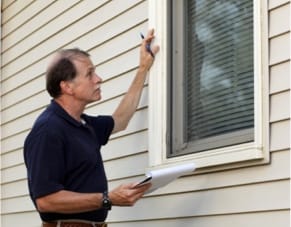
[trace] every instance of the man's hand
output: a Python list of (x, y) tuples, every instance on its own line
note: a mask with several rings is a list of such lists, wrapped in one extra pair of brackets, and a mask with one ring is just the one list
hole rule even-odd
[(123, 184), (109, 192), (109, 197), (112, 202), (113, 205), (118, 206), (133, 206), (144, 194), (151, 186), (151, 184), (148, 184), (137, 187), (134, 186), (137, 184), (132, 183), (130, 184)]
[(154, 38), (154, 29), (150, 29), (147, 34), (147, 36), (143, 39), (140, 50), (140, 62), (139, 66), (142, 71), (144, 69), (148, 71), (152, 65), (154, 60), (154, 57), (159, 50), (159, 46), (156, 45), (152, 46), (151, 45), (152, 42)]

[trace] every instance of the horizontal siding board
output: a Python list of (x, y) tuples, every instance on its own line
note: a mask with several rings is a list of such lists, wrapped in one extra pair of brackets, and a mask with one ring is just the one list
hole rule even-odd
[(148, 140), (147, 135), (147, 131), (143, 131), (139, 132), (114, 139), (110, 140), (108, 144), (102, 148), (103, 161), (104, 160), (108, 160), (129, 156), (143, 152), (147, 151), (147, 142)]
[(291, 62), (289, 61), (288, 61), (281, 64), (276, 65), (271, 67), (270, 72), (270, 92), (271, 94), (283, 91), (289, 89), (290, 89), (290, 79), (291, 71), (290, 73), (291, 66)]
[(269, 19), (270, 17), (269, 24), (269, 36), (271, 37), (276, 36), (280, 34), (286, 33), (286, 32), (290, 31), (291, 25), (291, 20), (285, 19), (283, 18), (290, 18), (290, 3), (283, 6), (270, 11), (270, 14)]
[(280, 121), (281, 120), (290, 119), (290, 91), (286, 91), (286, 92), (277, 93), (277, 94), (271, 96), (270, 103), (270, 122)]
[[(83, 48), (81, 49), (89, 50), (93, 47), (97, 45), (101, 45), (111, 39), (127, 31), (128, 30), (141, 24), (147, 20), (147, 13), (144, 9), (147, 1), (143, 1), (143, 2), (116, 16), (110, 20), (93, 30), (85, 34), (81, 37), (73, 41), (68, 45), (71, 47), (75, 47), (77, 46)], [(88, 42), (88, 40), (92, 40), (92, 42)], [(143, 28), (147, 27), (145, 24)], [(132, 20), (133, 17), (136, 20)], [(130, 41), (129, 44), (133, 44)]]
[[(149, 220), (145, 221), (121, 222), (109, 222), (110, 227), (143, 227), (147, 226), (160, 227), (175, 227), (179, 226), (190, 227), (196, 226), (199, 227), (227, 227), (231, 226), (240, 227), (255, 227), (263, 226), (265, 227), (290, 226), (289, 211), (283, 209), (282, 211), (264, 212), (237, 214), (205, 216), (174, 219)], [(17, 213), (7, 214), (3, 215), (2, 220), (3, 227), (10, 226), (34, 227), (40, 227), (40, 218), (36, 212), (27, 212), (25, 213)]]
[(226, 188), (209, 190), (205, 191), (190, 192), (179, 194), (180, 193), (156, 197), (147, 197), (136, 204), (134, 208), (130, 208), (116, 207), (111, 213), (107, 221), (126, 221), (158, 219), (173, 218), (210, 215), (219, 215), (233, 213), (238, 213), (255, 212), (286, 209), (289, 209), (290, 205), (289, 203), (290, 199), (290, 185), (288, 180), (280, 181)]
[[(117, 97), (126, 93), (128, 89), (136, 74), (136, 70), (132, 70), (132, 71), (126, 73), (114, 78), (114, 79), (107, 81), (101, 84), (101, 90), (102, 100), (106, 100), (110, 99), (114, 97)], [(113, 109), (110, 111), (112, 112), (115, 110)], [(102, 78), (102, 75), (99, 76)]]
[[(20, 58), (27, 53), (32, 52), (34, 47), (40, 46), (50, 43), (50, 37), (55, 36), (57, 39), (58, 35), (61, 35), (64, 31), (68, 30), (67, 35), (72, 27), (76, 29), (70, 33), (76, 35), (85, 33), (89, 30), (94, 28), (99, 23), (89, 23), (90, 16), (91, 12), (97, 9), (96, 15), (98, 15), (98, 8), (107, 1), (103, 0), (104, 1), (93, 1), (92, 4), (88, 4), (88, 1), (83, 1), (68, 11), (63, 13), (58, 17), (53, 20), (45, 25), (39, 30), (33, 33), (17, 45), (10, 50), (4, 53), (4, 56), (7, 60), (3, 62), (4, 66), (13, 60), (17, 61), (16, 57)], [(70, 41), (74, 36), (68, 36), (68, 34), (65, 38), (63, 34), (64, 41), (66, 40)], [(87, 20), (86, 18), (87, 16), (83, 19), (84, 15), (89, 15)], [(67, 5), (62, 2), (60, 2), (61, 5)], [(79, 26), (79, 30), (77, 31), (76, 26)], [(102, 22), (102, 18), (100, 21)], [(73, 24), (70, 26), (68, 25)], [(46, 52), (42, 53), (45, 54)], [(14, 35), (17, 36), (17, 34)]]
[(1, 169), (7, 168), (13, 166), (18, 165), (22, 163), (23, 163), (24, 159), (23, 158), (23, 149), (19, 149), (14, 151), (1, 154), (1, 158), (2, 162)]
[[(48, 38), (52, 34), (50, 34), (44, 29), (50, 21), (57, 17), (61, 17), (62, 18), (66, 11), (75, 4), (81, 0), (63, 0), (61, 1), (54, 1), (50, 6), (46, 8), (37, 15), (37, 17), (33, 17), (12, 33), (6, 37), (2, 41), (3, 47), (2, 51), (5, 52), (3, 56), (5, 56), (4, 63), (6, 63), (10, 61), (17, 56), (23, 53), (33, 46)], [(65, 21), (54, 28), (55, 32)], [(66, 21), (68, 24), (69, 22), (67, 19)], [(8, 48), (10, 50), (7, 52)]]
[[(16, 150), (22, 149), (24, 140), (28, 133), (28, 131), (24, 131), (11, 137), (9, 137), (5, 139), (1, 140), (1, 145), (2, 147), (1, 152), (2, 154), (8, 152), (10, 152)], [(37, 112), (36, 115), (38, 115)], [(36, 118), (31, 118), (34, 119)]]
[[(41, 110), (48, 104), (50, 99), (49, 98), (47, 94), (48, 93), (43, 92), (43, 93), (25, 100), (25, 101), (18, 104), (4, 111), (3, 121), (2, 128), (2, 138), (5, 138), (13, 135), (13, 134), (21, 132), (30, 128), (35, 120), (36, 119), (31, 119), (30, 113), (32, 113), (36, 110)], [(18, 109), (22, 110), (18, 112), (13, 112), (13, 111)], [(5, 116), (7, 115), (5, 114), (9, 114), (9, 118)], [(23, 115), (19, 114), (23, 113)], [(5, 122), (7, 119), (7, 123)]]
[(135, 27), (128, 31), (119, 35), (114, 38), (103, 44), (98, 46), (90, 51), (92, 58), (97, 65), (105, 61), (107, 61), (121, 54), (125, 53), (129, 50), (134, 48), (140, 44), (141, 43), (141, 39), (139, 34), (141, 30), (145, 30), (145, 24), (138, 25), (140, 26)]
[[(24, 85), (41, 76), (45, 74), (44, 73), (51, 57), (51, 55), (50, 55), (45, 58), (41, 59), (36, 63), (30, 65), (24, 69), (18, 72), (13, 76), (11, 77), (7, 77), (6, 79), (2, 79), (1, 83), (3, 88), (2, 93), (2, 95), (12, 92)], [(44, 89), (35, 87), (35, 90), (38, 91), (38, 89)], [(3, 70), (1, 74), (4, 74)], [(2, 99), (5, 100), (5, 98)], [(7, 107), (7, 102), (6, 105)]]
[(1, 188), (2, 190), (2, 199), (4, 199), (27, 196), (28, 194), (28, 186), (26, 178), (21, 180), (15, 181), (3, 184)]
[(114, 59), (110, 59), (110, 61), (104, 62), (99, 65), (98, 63), (96, 70), (97, 74), (98, 74), (104, 79), (102, 80), (106, 80), (110, 79), (115, 76), (123, 73), (130, 70), (135, 69), (138, 65), (139, 61), (138, 57), (139, 49), (137, 48), (133, 48), (135, 49), (130, 50), (127, 52), (115, 57)]
[(5, 227), (14, 227), (18, 226), (27, 227), (40, 227), (41, 223), (40, 218), (37, 212), (35, 211), (31, 212), (21, 212), (17, 213), (3, 214), (2, 217), (2, 226)]
[[(49, 102), (51, 98), (48, 93), (44, 90), (46, 86), (44, 80), (43, 82), (44, 77), (42, 77), (40, 81), (32, 82), (26, 85), (21, 87), (15, 91), (9, 94), (5, 95), (6, 100), (10, 100), (5, 102), (5, 109), (2, 110), (2, 125), (15, 119), (22, 117), (27, 114), (41, 108), (44, 108)], [(41, 91), (36, 93), (34, 87), (38, 87)], [(11, 103), (13, 99), (15, 103)], [(20, 99), (16, 97), (22, 97)]]
[(1, 5), (2, 9), (2, 13), (6, 11), (7, 11), (7, 9), (12, 3), (13, 5), (13, 2), (17, 1), (15, 0), (3, 0), (1, 1), (2, 7)]
[(10, 168), (2, 169), (2, 184), (3, 184), (16, 181), (25, 179), (27, 175), (26, 174), (26, 168), (23, 162), (22, 164), (15, 166), (14, 166)]
[[(2, 214), (19, 212), (36, 210), (35, 209), (31, 200), (29, 196), (25, 196), (21, 197), (5, 199), (2, 200)], [(17, 205), (17, 206), (15, 205), (16, 203)]]
[[(117, 97), (113, 97), (109, 99), (102, 98), (102, 101), (97, 104), (90, 105), (85, 111), (87, 114), (92, 115), (112, 115), (114, 111), (117, 107), (121, 101), (124, 96), (125, 95), (121, 95)], [(147, 107), (148, 101), (148, 87), (144, 87), (144, 88), (141, 95), (140, 101), (138, 105), (137, 109), (139, 109)], [(102, 86), (101, 89), (103, 89)]]
[(110, 227), (142, 227), (146, 226), (163, 227), (175, 227), (179, 226), (190, 227), (228, 227), (232, 226), (239, 227), (258, 227), (260, 226), (265, 227), (290, 226), (290, 221), (289, 216), (290, 214), (288, 210), (284, 210), (280, 211), (266, 212), (248, 213), (238, 214), (216, 215), (210, 216), (188, 217), (184, 218), (184, 217), (177, 219), (178, 218), (160, 219), (156, 219), (144, 221), (123, 222), (117, 223), (113, 222), (109, 223)]
[[(3, 123), (10, 121), (20, 116), (19, 114), (29, 110), (30, 109), (34, 109), (35, 105), (25, 107), (23, 110), (20, 110), (20, 113), (11, 112), (20, 106), (18, 105), (24, 105), (20, 103), (28, 103), (29, 100), (42, 100), (43, 98), (47, 99), (49, 96), (47, 92), (45, 92), (45, 82), (41, 83), (38, 82), (43, 81), (44, 77), (44, 76), (37, 81), (33, 81), (18, 88), (13, 91), (6, 94), (2, 97)], [(47, 100), (46, 103), (44, 103), (40, 106), (36, 108), (39, 108), (43, 106), (49, 102)]]
[(174, 181), (168, 185), (152, 193), (152, 195), (156, 196), (166, 194), (183, 193), (189, 191), (205, 191), (217, 188), (233, 187), (235, 186), (251, 184), (260, 183), (271, 181), (289, 179), (290, 177), (289, 166), (290, 168), (289, 150), (286, 150), (272, 154), (272, 165), (264, 165), (251, 167), (243, 169), (239, 169), (231, 170), (220, 172), (213, 172), (206, 175), (202, 174), (192, 175), (180, 178)]
[[(22, 1), (17, 1), (14, 5), (10, 7), (11, 12), (12, 14), (14, 10), (18, 14), (12, 18), (5, 24), (4, 24), (2, 28), (3, 32), (2, 38), (6, 36), (13, 31), (18, 28), (33, 17), (37, 16), (43, 9), (47, 7), (55, 1), (56, 0), (39, 1), (35, 1), (31, 2), (30, 0), (26, 0)], [(19, 11), (17, 10), (22, 9)]]
[[(3, 136), (1, 141), (2, 143), (3, 148), (1, 152), (4, 153), (12, 151), (18, 149), (22, 148), (24, 141), (24, 140), (28, 133), (28, 129), (30, 129), (38, 115), (43, 111), (39, 110), (27, 115), (26, 115), (21, 118), (15, 122), (15, 127), (18, 126), (15, 129), (15, 133), (17, 130), (18, 134), (14, 134), (9, 136), (10, 137), (5, 137)], [(3, 135), (7, 134), (8, 135), (10, 133), (3, 130)], [(11, 127), (13, 128), (13, 123)]]
[(286, 4), (290, 3), (290, 0), (269, 0), (268, 5), (270, 6), (268, 7), (271, 11), (271, 9), (279, 7)]
[(290, 149), (290, 120), (284, 120), (286, 121), (275, 122), (271, 124), (270, 135), (270, 150), (273, 151), (279, 150)]
[(7, 0), (3, 1), (2, 2), (2, 9), (6, 9), (2, 12), (2, 23), (7, 23), (8, 20), (10, 20), (18, 14), (22, 12), (21, 11), (29, 6), (32, 2), (31, 0), (24, 0), (20, 1), (14, 0)]
[(290, 33), (286, 33), (286, 34), (273, 38), (270, 41), (270, 65), (277, 64), (285, 61), (290, 60)]
[(27, 131), (27, 129), (30, 129), (35, 119), (31, 120), (31, 115), (27, 114), (22, 117), (12, 121), (2, 126), (2, 140), (4, 141), (7, 139), (11, 138), (16, 134), (18, 134)]
[(131, 134), (138, 131), (147, 129), (148, 127), (148, 110), (146, 109), (142, 109), (135, 112), (135, 113), (125, 130), (119, 132), (112, 135), (111, 138), (114, 138), (129, 134)]
[(109, 181), (125, 178), (130, 178), (130, 177), (143, 174), (146, 167), (147, 167), (148, 161), (148, 157), (146, 153), (141, 153), (139, 154), (122, 158), (114, 160), (107, 161), (106, 160), (104, 164), (107, 176)]
[[(96, 28), (117, 15), (121, 12), (127, 9), (138, 2), (137, 0), (132, 0), (124, 1), (120, 0), (116, 0), (113, 2), (109, 2), (106, 6), (102, 7), (95, 12), (90, 14), (58, 33), (43, 42), (35, 48), (27, 52), (23, 55), (13, 61), (2, 68), (4, 77), (4, 79), (8, 77), (13, 75), (24, 68), (25, 68), (30, 64), (35, 62), (45, 57), (49, 54), (48, 51), (52, 51), (61, 48), (81, 36), (85, 33), (92, 29), (92, 21), (94, 21), (94, 27)], [(68, 20), (72, 20), (74, 18), (68, 18)], [(30, 59), (29, 63), (26, 59)], [(120, 3), (116, 2), (120, 1)], [(87, 7), (91, 7), (90, 5)], [(72, 17), (75, 15), (71, 15)]]

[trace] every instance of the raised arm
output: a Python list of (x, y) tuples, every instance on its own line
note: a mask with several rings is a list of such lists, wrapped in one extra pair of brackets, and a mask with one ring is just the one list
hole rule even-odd
[[(115, 124), (113, 131), (115, 133), (125, 129), (126, 128), (136, 109), (140, 100), (141, 95), (145, 80), (148, 72), (153, 63), (154, 59), (151, 54), (147, 49), (147, 45), (150, 45), (154, 37), (154, 31), (155, 30), (151, 29), (143, 40), (140, 49), (140, 60), (139, 67), (137, 71), (136, 75), (127, 92), (113, 114), (113, 117)], [(151, 49), (154, 55), (159, 51), (159, 47), (154, 45)]]

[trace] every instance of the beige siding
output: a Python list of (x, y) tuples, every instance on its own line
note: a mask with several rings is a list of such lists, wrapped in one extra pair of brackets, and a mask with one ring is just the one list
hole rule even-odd
[(110, 224), (110, 226), (115, 227), (143, 227), (147, 226), (164, 227), (175, 227), (179, 226), (190, 227), (197, 227), (195, 226), (204, 227), (228, 227), (232, 226), (239, 227), (247, 227), (252, 226), (250, 227), (265, 226), (285, 226), (285, 223), (288, 222), (288, 214), (287, 210), (282, 212), (265, 212), (242, 214), (216, 215), (210, 216), (202, 216), (196, 217), (190, 218), (192, 217), (185, 218), (185, 217), (177, 219), (164, 219), (148, 221), (140, 222), (133, 222), (116, 224), (114, 223)]
[[(262, 212), (270, 210), (277, 210), (288, 209), (289, 203), (285, 196), (288, 192), (288, 181), (280, 181), (275, 184), (271, 183), (255, 184), (251, 185), (235, 186), (227, 188), (221, 188), (203, 191), (193, 191), (176, 194), (172, 194), (169, 202), (169, 196), (165, 195), (160, 196), (158, 202), (155, 197), (149, 197), (143, 200), (141, 205), (137, 204), (135, 209), (129, 208), (117, 208), (114, 213), (115, 219), (123, 221), (135, 221), (137, 218), (142, 220), (165, 219), (186, 217), (221, 215), (258, 212)], [(141, 210), (147, 210), (147, 212), (141, 212)], [(151, 209), (154, 203), (154, 209)], [(269, 200), (265, 198), (269, 196)]]
[[(87, 112), (91, 114), (111, 114), (121, 99), (134, 75), (138, 64), (138, 46), (140, 42), (139, 33), (147, 31), (148, 9), (148, 2), (140, 0), (100, 0), (96, 1), (66, 0), (31, 1), (2, 0), (2, 21), (1, 108), (1, 226), (6, 227), (17, 226), (38, 227), (40, 221), (29, 198), (22, 152), (23, 142), (34, 120), (50, 101), (44, 87), (44, 73), (49, 58), (54, 51), (60, 48), (79, 47), (89, 51), (100, 75), (104, 81), (102, 88), (102, 102), (88, 106)], [(290, 39), (291, 21), (285, 18), (290, 18), (290, 0), (270, 0), (268, 4), (269, 16), (269, 37), (262, 37), (269, 40), (269, 75), (263, 75), (269, 84), (269, 112), (270, 138), (269, 145), (271, 154), (270, 163), (250, 167), (207, 172), (181, 178), (167, 186), (145, 197), (132, 208), (114, 208), (108, 218), (111, 226), (117, 227), (129, 226), (136, 227), (147, 226), (172, 227), (177, 226), (218, 227), (237, 226), (235, 227), (256, 226), (274, 227), (281, 226), (290, 226), (290, 100), (290, 67)], [(131, 182), (140, 179), (148, 165), (148, 88), (146, 83), (138, 109), (126, 130), (112, 136), (108, 145), (102, 149), (110, 187), (114, 187), (124, 182)]]
[[(136, 218), (149, 221), (168, 220), (163, 224), (170, 223), (172, 219), (182, 219), (180, 221), (176, 220), (176, 224), (184, 225), (184, 221), (183, 217), (188, 217), (195, 223), (196, 218), (206, 223), (207, 217), (216, 217), (222, 220), (224, 216), (227, 220), (234, 216), (234, 220), (250, 213), (257, 213), (263, 216), (265, 212), (269, 213), (272, 211), (288, 220), (289, 203), (290, 199), (289, 193), (290, 189), (289, 184), (289, 171), (290, 165), (289, 154), (289, 150), (285, 150), (272, 155), (272, 165), (264, 165), (256, 167), (246, 168), (206, 174), (202, 174), (181, 178), (162, 189), (148, 196), (142, 201), (138, 203), (136, 207), (132, 208), (117, 208), (113, 210), (109, 220), (113, 222), (117, 222), (121, 220), (125, 222), (123, 226), (130, 224), (126, 221), (136, 221)], [(264, 226), (277, 226), (276, 223), (280, 223), (277, 218), (271, 221), (261, 220)], [(244, 226), (242, 221), (238, 226)], [(209, 226), (214, 226), (214, 223), (210, 223)], [(257, 225), (248, 225), (252, 227)]]

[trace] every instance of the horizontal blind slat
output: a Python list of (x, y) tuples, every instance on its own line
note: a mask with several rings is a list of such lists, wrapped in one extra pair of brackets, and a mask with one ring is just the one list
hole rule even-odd
[(235, 132), (249, 128), (253, 128), (254, 124), (253, 67), (253, 23), (252, 11), (253, 3), (251, 0), (233, 1), (201, 1), (193, 0), (188, 2), (186, 9), (187, 13), (186, 46), (186, 70), (184, 88), (185, 112), (184, 116), (186, 120), (185, 137), (191, 142), (210, 137), (231, 132)]

